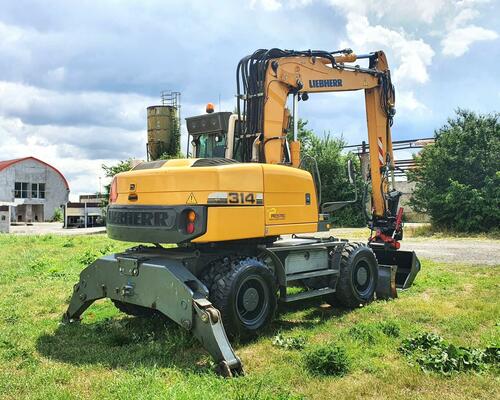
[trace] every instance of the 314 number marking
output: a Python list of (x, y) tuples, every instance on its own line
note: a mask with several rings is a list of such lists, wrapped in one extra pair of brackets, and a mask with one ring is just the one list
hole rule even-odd
[(228, 193), (228, 202), (231, 204), (255, 204), (256, 202), (255, 195), (252, 193), (234, 192), (230, 192), (232, 193)]

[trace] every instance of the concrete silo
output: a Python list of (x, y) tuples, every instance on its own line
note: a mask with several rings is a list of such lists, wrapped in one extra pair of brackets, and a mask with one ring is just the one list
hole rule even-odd
[(164, 154), (174, 158), (180, 151), (180, 92), (161, 92), (162, 104), (148, 107), (147, 110), (147, 157), (149, 161), (158, 159)]

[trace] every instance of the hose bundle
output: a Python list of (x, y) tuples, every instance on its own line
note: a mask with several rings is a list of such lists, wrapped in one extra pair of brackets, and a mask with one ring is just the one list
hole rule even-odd
[(309, 57), (319, 57), (329, 59), (334, 66), (335, 60), (334, 55), (346, 51), (344, 50), (333, 52), (310, 50), (305, 51), (285, 50), (274, 48), (272, 49), (259, 49), (252, 54), (242, 58), (238, 64), (236, 72), (237, 96), (237, 107), (238, 117), (241, 122), (238, 126), (237, 134), (239, 138), (237, 146), (243, 146), (240, 148), (235, 148), (235, 152), (239, 151), (242, 156), (243, 161), (248, 161), (251, 159), (252, 147), (252, 143), (255, 137), (263, 133), (264, 117), (264, 86), (266, 73), (270, 60), (286, 57), (300, 56)]

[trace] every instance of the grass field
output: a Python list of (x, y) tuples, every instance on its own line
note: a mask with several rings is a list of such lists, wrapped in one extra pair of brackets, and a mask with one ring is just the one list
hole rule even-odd
[[(356, 398), (371, 399), (500, 399), (500, 380), (497, 369), (491, 368), (478, 373), (455, 373), (448, 376), (425, 372), (410, 364), (398, 350), (403, 339), (419, 332), (435, 332), (456, 345), (482, 347), (500, 344), (500, 267), (440, 264), (423, 259), (423, 268), (413, 287), (394, 301), (374, 303), (351, 312), (313, 302), (294, 308), (283, 309), (269, 331), (251, 343), (235, 344), (236, 352), (243, 360), (247, 373), (245, 377), (229, 380), (219, 378), (212, 372), (210, 359), (194, 339), (179, 328), (159, 320), (132, 318), (120, 314), (108, 300), (96, 303), (87, 311), (81, 324), (63, 326), (59, 322), (84, 261), (101, 252), (106, 253), (124, 249), (126, 245), (108, 239), (103, 235), (73, 237), (0, 235), (0, 294), (0, 399), (307, 399)], [(288, 350), (272, 345), (272, 339), (278, 332), (287, 337), (303, 337), (307, 347), (332, 342), (345, 348), (351, 365), (350, 372), (342, 377), (323, 377), (311, 374), (305, 369), (302, 350)], [(381, 321), (399, 327), (399, 335), (385, 335), (381, 329)]]

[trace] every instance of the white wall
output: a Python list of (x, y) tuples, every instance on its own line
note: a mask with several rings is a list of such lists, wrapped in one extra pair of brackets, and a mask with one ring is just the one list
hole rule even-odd
[[(54, 210), (67, 202), (69, 193), (62, 177), (50, 167), (43, 164), (35, 160), (28, 159), (16, 163), (5, 169), (0, 172), (0, 201), (10, 202), (14, 202), (12, 217), (13, 221), (17, 220), (15, 212), (15, 205), (24, 204), (43, 204), (44, 208), (44, 218), (47, 222), (52, 219), (54, 214)], [(15, 182), (41, 183), (45, 183), (45, 199), (30, 198), (24, 199), (14, 199), (14, 187)], [(31, 185), (28, 185), (28, 196), (31, 196)]]
[(10, 229), (10, 211), (8, 210), (6, 211), (0, 210), (0, 233), (8, 233)]

